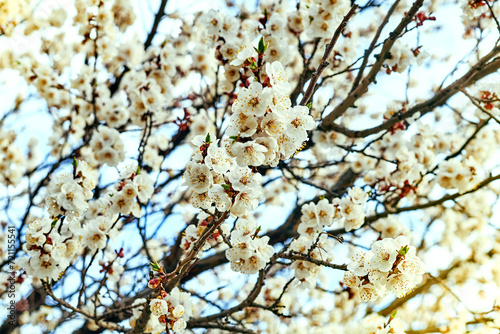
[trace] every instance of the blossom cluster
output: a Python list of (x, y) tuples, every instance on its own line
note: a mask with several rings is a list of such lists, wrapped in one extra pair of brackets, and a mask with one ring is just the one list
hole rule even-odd
[(343, 224), (346, 231), (349, 231), (360, 228), (363, 225), (365, 216), (365, 205), (368, 199), (368, 194), (358, 187), (353, 187), (348, 191), (348, 195), (342, 198), (333, 198), (332, 203), (335, 207), (337, 212), (336, 216)]
[[(302, 255), (315, 260), (330, 262), (334, 259), (333, 253), (334, 241), (325, 234), (320, 234), (315, 239), (305, 236), (301, 236), (291, 242), (289, 249), (292, 256), (295, 254)], [(312, 288), (316, 287), (316, 280), (322, 268), (322, 266), (307, 260), (294, 259), (289, 269), (294, 269), (294, 277), (300, 282), (303, 287)]]
[[(214, 217), (204, 212), (200, 212), (197, 217), (198, 219), (198, 223), (188, 225), (186, 229), (181, 242), (181, 246), (185, 253), (186, 254), (190, 252), (193, 248), (198, 239), (203, 235), (208, 225), (214, 221)], [(205, 251), (211, 248), (221, 244), (223, 241), (223, 236), (220, 234), (228, 235), (230, 231), (229, 225), (226, 223), (222, 223), (217, 230), (208, 237), (205, 243), (201, 246), (201, 250)], [(195, 256), (201, 258), (204, 252), (200, 252)]]
[(5, 131), (0, 129), (0, 183), (6, 186), (11, 185), (16, 186), (20, 183), (24, 170), (26, 167), (27, 160), (25, 156), (14, 142), (16, 138), (16, 131)]
[(424, 265), (420, 258), (416, 255), (416, 250), (405, 236), (400, 236), (395, 239), (387, 238), (377, 241), (373, 244), (368, 252), (360, 251), (356, 253), (352, 260), (348, 265), (348, 270), (344, 276), (344, 283), (349, 287), (355, 289), (359, 289), (360, 298), (364, 301), (373, 301), (384, 296), (389, 292), (394, 292), (399, 298), (410, 292), (417, 284), (421, 282), (425, 269)]
[(14, 27), (21, 22), (28, 13), (27, 13), (31, 3), (27, 0), (14, 1), (8, 0), (0, 0), (0, 35), (4, 34), (8, 36), (12, 34)]
[(117, 166), (120, 162), (124, 160), (125, 154), (123, 141), (121, 140), (119, 132), (115, 129), (104, 126), (100, 126), (94, 133), (87, 150), (84, 150), (84, 157), (93, 167), (102, 164), (106, 164), (109, 166)]
[[(152, 332), (156, 331), (155, 327), (163, 331), (166, 325), (168, 329), (169, 329), (176, 333), (182, 333), (187, 326), (187, 322), (193, 314), (193, 307), (190, 298), (190, 294), (186, 292), (181, 292), (177, 287), (167, 294), (166, 292), (159, 298), (152, 299), (149, 304), (150, 309), (152, 314), (148, 325), (152, 327)], [(152, 322), (151, 319), (155, 319)]]
[(265, 165), (276, 166), (280, 160), (288, 159), (307, 138), (307, 131), (314, 127), (314, 120), (309, 114), (309, 109), (304, 106), (296, 106), (291, 109), (291, 102), (289, 97), (290, 87), (284, 70), (280, 62), (275, 62), (271, 64), (266, 63), (266, 71), (271, 88), (265, 87), (259, 82), (252, 82), (248, 88), (244, 88), (239, 92), (238, 97), (233, 104), (233, 114), (226, 132), (230, 137), (235, 138), (234, 142), (230, 147), (231, 154), (236, 157), (236, 163), (241, 167), (246, 165), (255, 166)]
[(81, 244), (78, 237), (74, 237), (70, 231), (62, 231), (60, 234), (56, 228), (58, 221), (47, 218), (33, 220), (29, 225), (26, 234), (26, 243), (23, 244), (23, 250), (29, 257), (24, 257), (18, 258), (16, 262), (20, 267), (25, 268), (26, 272), (30, 275), (44, 279), (50, 279), (57, 280), (58, 278), (70, 264), (81, 249)]
[[(291, 107), (289, 95), (291, 89), (282, 65), (278, 62), (265, 63), (266, 78), (263, 85), (260, 81), (249, 82), (239, 91), (237, 99), (232, 104), (232, 115), (225, 133), (230, 137), (220, 141), (209, 132), (206, 136), (200, 135), (193, 138), (192, 143), (198, 150), (187, 165), (184, 176), (187, 184), (194, 190), (190, 202), (196, 207), (208, 209), (214, 204), (218, 211), (230, 211), (239, 218), (255, 208), (262, 197), (261, 175), (250, 169), (264, 165), (276, 166), (280, 159), (287, 159), (307, 138), (307, 131), (314, 127), (314, 120), (309, 114), (309, 108), (302, 106)], [(237, 67), (248, 67), (264, 54), (265, 48), (260, 50), (260, 55), (250, 47), (241, 51), (230, 65)], [(214, 16), (209, 22), (215, 26), (214, 32), (220, 32), (219, 20), (214, 12), (207, 14)]]
[(248, 166), (238, 167), (235, 163), (235, 159), (230, 156), (225, 147), (217, 147), (218, 139), (211, 141), (211, 137), (209, 133), (207, 136), (198, 136), (193, 139), (193, 144), (199, 147), (199, 151), (195, 154), (187, 165), (184, 175), (185, 183), (192, 188), (193, 192), (191, 196), (190, 202), (196, 207), (207, 209), (214, 207), (220, 212), (231, 211), (234, 215), (241, 216), (254, 209), (262, 196), (262, 188), (260, 182), (262, 177), (259, 173), (255, 173)]
[(454, 158), (444, 161), (440, 164), (436, 175), (436, 179), (439, 185), (446, 189), (458, 189), (459, 192), (463, 192), (471, 189), (479, 183), (479, 175), (476, 171), (476, 168), (479, 169), (474, 157), (470, 157), (462, 161)]
[[(107, 241), (116, 236), (120, 227), (119, 216), (134, 215), (141, 218), (142, 214), (139, 202), (146, 203), (153, 194), (153, 188), (152, 181), (147, 174), (138, 172), (137, 166), (133, 165), (122, 172), (123, 179), (109, 192), (97, 200), (92, 200), (94, 194), (93, 190), (97, 185), (99, 174), (84, 161), (74, 159), (73, 164), (73, 173), (63, 173), (52, 179), (48, 187), (48, 194), (46, 198), (46, 205), (50, 218), (35, 219), (28, 226), (26, 234), (26, 241), (23, 245), (23, 250), (29, 257), (21, 257), (16, 260), (17, 264), (25, 269), (27, 273), (39, 278), (56, 280), (84, 248), (88, 248), (92, 253), (106, 249)], [(123, 268), (113, 259), (108, 256), (108, 261), (102, 263), (111, 281), (118, 281)]]
[(230, 237), (231, 241), (231, 248), (227, 249), (225, 253), (226, 257), (230, 262), (231, 270), (245, 274), (254, 274), (265, 267), (274, 253), (274, 250), (272, 246), (268, 245), (269, 240), (269, 236), (259, 237), (257, 235), (260, 229), (254, 219), (248, 219), (240, 218), (237, 222), (235, 228), (231, 233)]
[[(327, 262), (333, 260), (333, 256), (332, 251), (335, 243), (324, 232), (324, 228), (332, 226), (334, 222), (340, 225), (343, 224), (346, 231), (359, 228), (363, 224), (365, 215), (365, 206), (368, 196), (360, 187), (354, 187), (349, 190), (348, 195), (342, 198), (334, 198), (331, 203), (327, 199), (323, 198), (317, 203), (312, 202), (302, 205), (301, 211), (302, 215), (297, 230), (300, 236), (291, 243), (289, 248), (292, 254), (296, 253), (310, 258)], [(294, 260), (290, 268), (295, 270), (294, 272), (295, 276), (300, 282), (305, 283), (310, 287), (314, 287), (315, 280), (322, 267), (308, 260)]]

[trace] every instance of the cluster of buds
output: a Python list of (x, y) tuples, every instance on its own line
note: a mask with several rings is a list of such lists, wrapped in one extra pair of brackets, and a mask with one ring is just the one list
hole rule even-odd
[(417, 23), (417, 27), (423, 25), (423, 21), (424, 22), (428, 20), (431, 21), (435, 21), (436, 19), (437, 18), (431, 15), (432, 14), (427, 15), (422, 11), (420, 12), (418, 12), (415, 16), (415, 20)]

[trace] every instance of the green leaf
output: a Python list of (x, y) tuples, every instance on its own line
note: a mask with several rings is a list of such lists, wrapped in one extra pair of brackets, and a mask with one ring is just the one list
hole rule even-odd
[(397, 313), (397, 309), (393, 311), (390, 316), (391, 318), (395, 318)]
[(153, 271), (161, 271), (161, 269), (159, 265), (155, 262), (150, 262), (151, 268), (152, 266)]
[(260, 37), (262, 38), (259, 40), (257, 52), (260, 54), (264, 54), (268, 47), (269, 43), (266, 43), (264, 39), (264, 37)]
[(231, 189), (231, 185), (227, 184), (222, 184), (222, 186), (225, 190), (229, 191)]
[(207, 133), (207, 135), (205, 139), (206, 144), (207, 143), (211, 143), (211, 140), (210, 133)]
[(72, 165), (75, 169), (78, 165), (78, 162), (76, 158), (74, 156), (72, 163)]
[(409, 250), (408, 246), (404, 246), (404, 248), (403, 246), (399, 252), (399, 255), (404, 256)]
[(258, 68), (258, 66), (256, 62), (253, 62), (250, 64), (250, 68), (253, 70), (254, 70)]
[(55, 227), (58, 221), (57, 217), (56, 219), (53, 220), (51, 224), (52, 227)]
[(136, 172), (136, 174), (139, 174), (141, 169), (140, 166), (138, 166)]

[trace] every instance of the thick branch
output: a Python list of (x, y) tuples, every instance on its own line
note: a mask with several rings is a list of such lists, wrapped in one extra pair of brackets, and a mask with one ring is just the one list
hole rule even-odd
[(331, 125), (333, 125), (335, 120), (340, 116), (350, 107), (354, 104), (357, 99), (367, 92), (369, 84), (375, 81), (375, 79), (387, 57), (389, 54), (390, 50), (397, 39), (406, 27), (413, 19), (418, 10), (423, 4), (423, 0), (417, 0), (396, 28), (385, 41), (383, 45), (377, 61), (373, 65), (369, 73), (353, 91), (329, 114), (325, 118), (320, 126), (323, 131), (330, 130)]
[(440, 106), (444, 105), (448, 100), (462, 89), (471, 85), (490, 74), (496, 72), (500, 67), (500, 58), (494, 58), (500, 51), (500, 44), (485, 56), (463, 76), (445, 88), (436, 92), (432, 98), (424, 102), (417, 104), (413, 107), (403, 114), (398, 113), (387, 121), (375, 127), (363, 130), (357, 131), (350, 130), (334, 123), (335, 118), (327, 116), (321, 124), (320, 128), (325, 131), (332, 130), (339, 132), (351, 138), (363, 138), (381, 131), (389, 129), (403, 120), (409, 118), (418, 113), (422, 116)]

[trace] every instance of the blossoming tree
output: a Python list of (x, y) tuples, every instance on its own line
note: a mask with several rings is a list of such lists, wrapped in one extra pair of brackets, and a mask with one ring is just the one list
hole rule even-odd
[[(163, 0), (150, 3), (157, 8), (143, 38), (137, 12), (147, 10), (143, 3), (129, 0), (74, 0), (44, 11), (27, 0), (0, 0), (0, 77), (4, 80), (0, 125), (0, 155), (1, 251), (0, 296), (7, 312), (0, 333), (70, 332), (79, 333), (414, 333), (500, 333), (500, 226), (494, 209), (499, 195), (500, 89), (497, 72), (500, 67), (500, 2), (492, 0), (448, 1), (399, 0), (381, 1), (314, 0), (241, 2), (201, 11)], [(18, 45), (29, 40), (24, 51)]]

